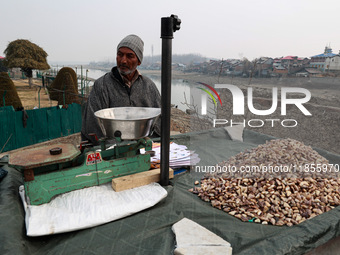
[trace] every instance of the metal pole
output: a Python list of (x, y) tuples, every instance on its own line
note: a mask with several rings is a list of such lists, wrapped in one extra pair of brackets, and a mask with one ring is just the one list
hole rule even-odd
[(65, 101), (65, 89), (64, 87), (63, 96), (63, 105), (66, 106)]
[(162, 49), (161, 81), (161, 99), (162, 103), (161, 110), (161, 161), (160, 184), (164, 186), (169, 184), (169, 163), (170, 141), (170, 130), (171, 98), (171, 75), (172, 53), (172, 46), (173, 32), (180, 29), (180, 25), (181, 21), (175, 15), (171, 15), (171, 17), (163, 17), (161, 20), (161, 27)]
[(81, 64), (81, 94), (83, 97), (83, 69)]
[(5, 89), (3, 96), (3, 106), (5, 107), (6, 106), (5, 102), (5, 98), (7, 91)]
[(77, 71), (77, 66), (75, 66), (76, 78), (77, 76), (76, 81), (77, 90), (79, 91), (78, 79), (79, 77)]
[(88, 84), (89, 83), (88, 80), (88, 74), (89, 70), (87, 68), (86, 71), (86, 78), (84, 86), (84, 90), (85, 90), (82, 96), (82, 103), (84, 99), (84, 94), (86, 97)]
[(40, 108), (40, 95), (41, 87), (39, 87), (38, 96), (39, 106), (39, 110)]

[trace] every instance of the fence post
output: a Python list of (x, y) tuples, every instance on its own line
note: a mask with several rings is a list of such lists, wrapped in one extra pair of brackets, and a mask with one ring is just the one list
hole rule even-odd
[(38, 96), (39, 108), (40, 110), (40, 95), (41, 87), (39, 87)]
[(6, 106), (5, 103), (5, 96), (7, 92), (5, 89), (3, 96), (3, 106), (5, 107)]
[(81, 94), (83, 97), (83, 69), (81, 64)]

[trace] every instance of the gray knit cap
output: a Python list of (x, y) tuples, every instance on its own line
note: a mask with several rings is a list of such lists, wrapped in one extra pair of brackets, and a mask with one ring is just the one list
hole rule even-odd
[(136, 35), (132, 34), (127, 36), (118, 44), (117, 48), (117, 52), (122, 47), (126, 47), (130, 49), (135, 52), (136, 55), (140, 62), (142, 62), (143, 58), (143, 53), (144, 43), (141, 38)]

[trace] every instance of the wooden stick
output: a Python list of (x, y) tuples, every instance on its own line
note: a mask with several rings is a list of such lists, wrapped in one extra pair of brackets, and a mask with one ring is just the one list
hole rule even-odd
[(11, 134), (2, 148), (0, 152), (1, 154), (3, 150), (11, 138), (13, 134), (12, 132)]
[[(153, 182), (159, 182), (160, 180), (160, 168), (156, 169), (154, 169), (134, 174), (116, 178), (112, 179), (112, 188), (117, 192), (137, 187), (142, 186), (149, 184)], [(169, 179), (173, 178), (173, 169), (169, 168)]]

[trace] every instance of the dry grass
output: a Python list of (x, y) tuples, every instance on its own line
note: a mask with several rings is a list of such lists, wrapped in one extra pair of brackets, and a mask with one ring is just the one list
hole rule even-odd
[(8, 106), (13, 106), (14, 109), (22, 108), (22, 104), (17, 92), (15, 85), (6, 72), (0, 72), (0, 98), (2, 98), (4, 102), (1, 102), (0, 105), (3, 106), (1, 103), (3, 103)]
[(5, 65), (10, 68), (16, 67), (20, 67), (26, 69), (33, 69), (46, 70), (51, 69), (47, 62), (46, 58), (48, 55), (42, 48), (28, 40), (19, 39), (9, 43), (7, 47), (4, 52), (6, 56), (5, 61)]
[(17, 89), (18, 94), (22, 102), (22, 104), (25, 110), (29, 110), (34, 108), (35, 107), (39, 107), (39, 93), (40, 95), (40, 108), (56, 106), (58, 105), (58, 101), (50, 100), (48, 95), (44, 88), (41, 88), (40, 93), (39, 92), (40, 87), (38, 86), (42, 86), (42, 81), (39, 79), (34, 79), (32, 88), (29, 88), (28, 79), (25, 80), (21, 79), (13, 79), (13, 82)]

